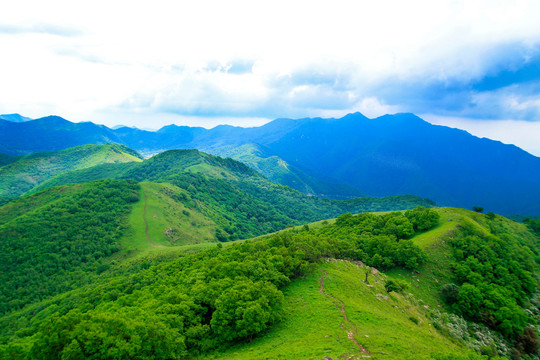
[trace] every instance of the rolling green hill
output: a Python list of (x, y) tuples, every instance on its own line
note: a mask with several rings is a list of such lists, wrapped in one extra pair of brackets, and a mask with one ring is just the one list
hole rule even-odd
[(538, 292), (538, 267), (540, 252), (536, 223), (520, 224), (492, 213), (481, 214), (461, 209), (415, 207), (434, 203), (411, 195), (382, 198), (361, 198), (343, 201), (315, 198), (273, 183), (242, 163), (192, 150), (174, 150), (137, 162), (104, 164), (62, 173), (41, 184), (42, 189), (0, 207), (0, 359), (74, 358), (119, 359), (175, 359), (198, 358), (234, 359), (315, 358), (432, 359), (436, 360), (516, 358), (535, 359), (538, 343), (536, 332), (540, 323)]
[(38, 186), (36, 189), (43, 189), (51, 186), (85, 182), (106, 178), (129, 179), (141, 182), (157, 182), (168, 183), (185, 190), (180, 196), (182, 201), (192, 207), (204, 205), (201, 211), (214, 221), (224, 231), (216, 230), (218, 238), (223, 241), (249, 238), (282, 229), (289, 225), (295, 225), (335, 217), (345, 212), (380, 211), (407, 209), (419, 206), (434, 206), (433, 202), (412, 195), (394, 196), (382, 198), (360, 198), (349, 200), (328, 200), (305, 195), (290, 188), (272, 183), (244, 164), (228, 158), (225, 159), (195, 150), (170, 150), (138, 163), (104, 164), (84, 169), (67, 172), (56, 176)]
[(106, 163), (114, 163), (141, 162), (141, 157), (136, 152), (124, 146), (115, 144), (107, 144), (105, 145), (84, 145), (54, 152), (40, 153), (36, 153), (24, 156), (0, 168), (0, 196), (11, 197), (18, 196), (32, 190), (47, 180), (57, 175), (73, 170), (77, 170), (87, 168)]
[[(294, 225), (335, 216), (347, 208), (366, 208), (370, 206), (409, 207), (425, 202), (420, 198), (372, 199), (357, 203), (321, 200), (306, 196), (291, 189), (270, 183), (244, 164), (191, 150), (168, 151), (143, 162), (111, 163), (64, 173), (52, 178), (57, 180), (76, 174), (95, 174), (94, 169), (109, 169), (106, 175), (116, 174), (118, 180), (105, 179), (44, 189), (32, 195), (23, 197), (0, 208), (0, 229), (4, 282), (2, 311), (10, 311), (72, 288), (77, 284), (89, 282), (108, 268), (113, 258), (123, 259), (146, 251), (165, 248), (175, 248), (186, 245), (199, 246), (220, 241), (229, 241), (263, 235)], [(85, 160), (99, 159), (110, 152), (124, 154), (116, 151), (117, 145), (74, 148), (63, 151), (75, 155), (90, 149), (90, 156)], [(111, 197), (111, 188), (127, 186), (121, 184), (135, 184), (139, 190), (128, 196), (129, 202)], [(54, 156), (39, 154), (38, 158), (54, 164)], [(41, 269), (38, 276), (33, 276), (35, 269)], [(78, 255), (71, 259), (75, 248)], [(65, 162), (68, 155), (59, 159)]]
[[(538, 345), (534, 331), (540, 314), (534, 288), (527, 288), (528, 276), (536, 286), (538, 238), (522, 225), (496, 215), (489, 216), (451, 208), (431, 210), (420, 208), (413, 211), (377, 214), (343, 215), (335, 220), (304, 226), (240, 243), (199, 248), (197, 253), (166, 247), (166, 238), (144, 254), (113, 265), (92, 283), (5, 315), (0, 320), (0, 354), (5, 358), (140, 358), (288, 359), (341, 358), (465, 360), (534, 355)], [(494, 320), (501, 316), (502, 322), (489, 322), (490, 316), (475, 318), (468, 301), (478, 301), (488, 312), (492, 301), (505, 301), (509, 311), (493, 311)], [(170, 191), (179, 191), (168, 185), (147, 183), (138, 191), (154, 194), (154, 202)], [(465, 279), (456, 268), (472, 265), (479, 256), (485, 256), (484, 264), (496, 265), (472, 270)], [(509, 282), (504, 287), (517, 290), (503, 298), (481, 287), (495, 289), (502, 280)], [(454, 302), (445, 291), (449, 282), (458, 287)], [(156, 224), (163, 215), (147, 204), (147, 215), (156, 211)], [(472, 286), (482, 289), (479, 298), (470, 297)], [(505, 332), (515, 327), (516, 333)]]

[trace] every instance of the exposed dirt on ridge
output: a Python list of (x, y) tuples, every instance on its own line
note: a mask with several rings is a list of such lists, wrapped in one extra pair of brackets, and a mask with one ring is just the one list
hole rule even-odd
[(360, 350), (362, 352), (366, 354), (370, 354), (368, 350), (357, 341), (355, 337), (357, 334), (357, 329), (356, 325), (351, 322), (348, 318), (345, 309), (345, 304), (339, 299), (329, 294), (324, 291), (324, 281), (327, 274), (326, 272), (321, 270), (323, 273), (320, 278), (320, 285), (319, 292), (325, 296), (337, 302), (341, 305), (339, 307), (336, 303), (336, 307), (341, 311), (345, 323), (350, 325), (353, 330), (348, 330), (347, 338), (357, 346)]

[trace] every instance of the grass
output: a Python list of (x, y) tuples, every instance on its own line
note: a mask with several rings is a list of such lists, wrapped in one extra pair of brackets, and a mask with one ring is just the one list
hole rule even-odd
[[(417, 235), (411, 239), (414, 243), (424, 249), (428, 256), (428, 260), (422, 267), (419, 272), (412, 272), (408, 270), (398, 268), (390, 270), (386, 274), (405, 280), (411, 284), (410, 291), (416, 296), (432, 307), (443, 308), (444, 306), (439, 296), (440, 289), (444, 285), (452, 282), (452, 275), (450, 271), (452, 259), (452, 251), (445, 239), (452, 236), (458, 225), (468, 223), (473, 225), (477, 229), (485, 234), (489, 234), (490, 230), (486, 226), (485, 215), (473, 212), (465, 209), (453, 208), (436, 208), (440, 216), (439, 225), (433, 229)], [(524, 225), (520, 224), (497, 215), (497, 220), (503, 228), (532, 242), (535, 241)]]
[[(197, 211), (185, 208), (183, 204), (174, 200), (171, 196), (185, 191), (175, 186), (167, 183), (142, 182), (141, 187), (139, 201), (135, 204), (129, 217), (129, 230), (121, 241), (122, 247), (127, 250), (154, 250), (162, 247), (195, 246), (206, 243), (215, 243), (215, 237), (216, 225), (209, 219)], [(147, 239), (145, 231), (145, 217), (148, 224), (148, 232), (151, 242), (158, 247), (153, 247)], [(146, 196), (146, 217), (144, 210)]]
[[(465, 351), (448, 339), (438, 333), (431, 325), (426, 315), (427, 310), (412, 296), (405, 297), (396, 293), (387, 294), (383, 287), (386, 275), (379, 273), (375, 275), (371, 274), (368, 280), (373, 287), (368, 287), (363, 281), (365, 274), (361, 265), (345, 261), (330, 261), (320, 265), (305, 278), (296, 280), (284, 289), (285, 299), (285, 318), (268, 332), (251, 343), (238, 345), (221, 353), (217, 353), (206, 357), (213, 359), (320, 359), (326, 356), (336, 359), (361, 359), (367, 357), (371, 359), (431, 359), (431, 353), (454, 353), (461, 354)], [(352, 327), (345, 323), (336, 301), (329, 299), (319, 292), (320, 280), (323, 271), (327, 273), (325, 280), (325, 292), (343, 301), (346, 313), (351, 323), (356, 325), (358, 332), (355, 338), (369, 351), (370, 355), (363, 354), (357, 346), (347, 339), (347, 332)]]
[(226, 173), (226, 169), (208, 164), (204, 163), (188, 166), (184, 171), (195, 173), (200, 173), (205, 174), (213, 178), (233, 180), (237, 180), (237, 177), (231, 174), (228, 170)]
[(450, 236), (460, 222), (465, 217), (457, 209), (449, 208), (437, 208), (436, 211), (440, 214), (439, 225), (428, 231), (417, 235), (410, 240), (426, 251), (428, 258), (426, 263), (421, 267), (420, 271), (412, 271), (400, 268), (396, 268), (387, 272), (388, 275), (407, 281), (411, 286), (409, 290), (415, 296), (431, 307), (442, 307), (443, 305), (438, 295), (441, 287), (445, 284), (451, 282), (450, 264), (452, 260), (451, 250), (448, 244), (444, 240), (445, 236)]
[(83, 145), (54, 152), (36, 153), (21, 157), (18, 160), (0, 168), (0, 195), (5, 196), (18, 196), (25, 193), (30, 192), (46, 181), (69, 171), (85, 169), (101, 164), (112, 163), (141, 162), (142, 160), (136, 156), (137, 154), (130, 149), (117, 144), (107, 144), (105, 145)]

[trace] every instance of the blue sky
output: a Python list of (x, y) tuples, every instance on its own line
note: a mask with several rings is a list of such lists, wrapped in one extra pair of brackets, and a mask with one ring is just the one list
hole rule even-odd
[(119, 124), (156, 128), (171, 123), (210, 127), (223, 123), (254, 127), (279, 117), (301, 118), (310, 116), (335, 117), (358, 111), (370, 117), (399, 112), (412, 112), (433, 123), (463, 128), (474, 134), (515, 144), (540, 157), (540, 27), (538, 20), (540, 2), (534, 0), (512, 1), (331, 1), (153, 1), (94, 1), (86, 4), (70, 1), (23, 1), (6, 5), (0, 14), (0, 113), (20, 113), (34, 118), (55, 113), (73, 121), (92, 121), (112, 126)]

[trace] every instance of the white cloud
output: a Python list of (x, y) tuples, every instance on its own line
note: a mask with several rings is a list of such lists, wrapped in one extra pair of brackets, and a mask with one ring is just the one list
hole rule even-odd
[[(246, 124), (247, 118), (259, 123), (273, 117), (338, 116), (353, 111), (360, 111), (371, 117), (399, 111), (428, 112), (428, 106), (440, 107), (440, 114), (451, 105), (461, 104), (471, 112), (460, 115), (471, 116), (474, 109), (486, 109), (495, 104), (508, 118), (517, 111), (528, 112), (539, 107), (537, 98), (501, 92), (443, 93), (445, 87), (466, 87), (496, 69), (504, 59), (498, 51), (508, 44), (517, 44), (525, 49), (535, 49), (540, 42), (540, 31), (537, 16), (540, 12), (540, 2), (535, 0), (499, 1), (488, 0), (334, 1), (153, 1), (95, 1), (86, 4), (70, 1), (22, 1), (10, 2), (0, 14), (0, 47), (3, 51), (0, 61), (0, 113), (18, 112), (34, 117), (55, 113), (76, 121), (105, 119), (125, 124), (146, 122), (148, 128), (164, 121), (213, 124), (213, 119)], [(432, 84), (439, 85), (441, 93), (430, 94)], [(62, 32), (78, 36), (60, 36)], [(475, 106), (468, 108), (467, 99)]]
[(325, 117), (332, 117), (337, 118), (342, 117), (349, 113), (359, 112), (369, 118), (375, 118), (387, 114), (391, 114), (398, 113), (404, 111), (398, 106), (393, 106), (382, 103), (378, 98), (374, 97), (368, 97), (362, 99), (354, 104), (352, 107), (340, 110), (324, 110), (320, 116)]

